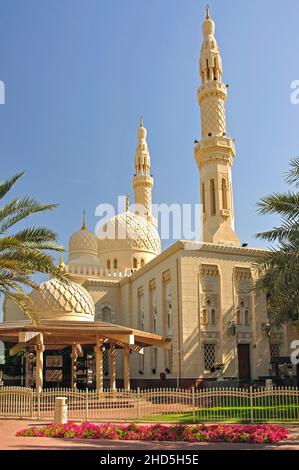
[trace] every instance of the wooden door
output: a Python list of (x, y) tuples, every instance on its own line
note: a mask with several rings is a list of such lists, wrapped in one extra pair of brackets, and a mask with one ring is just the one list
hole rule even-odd
[(238, 344), (238, 361), (239, 379), (250, 379), (251, 377), (250, 362), (250, 345), (248, 344)]

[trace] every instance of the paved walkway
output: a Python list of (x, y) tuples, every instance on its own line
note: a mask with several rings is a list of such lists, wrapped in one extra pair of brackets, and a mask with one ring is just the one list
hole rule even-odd
[(266, 445), (234, 444), (206, 443), (193, 443), (151, 442), (124, 441), (86, 440), (79, 439), (73, 440), (46, 438), (16, 437), (16, 432), (25, 427), (39, 424), (49, 424), (34, 421), (7, 419), (0, 419), (0, 450), (98, 450), (109, 450), (114, 449), (119, 451), (126, 450), (189, 450), (252, 450), (299, 450), (299, 425), (293, 425), (286, 426), (290, 433), (288, 439), (277, 444)]

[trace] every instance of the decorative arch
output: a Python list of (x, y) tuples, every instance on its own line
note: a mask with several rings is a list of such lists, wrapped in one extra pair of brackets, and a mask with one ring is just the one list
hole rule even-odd
[(212, 179), (210, 181), (210, 199), (211, 215), (216, 215), (216, 198), (215, 185), (215, 181), (216, 180)]
[(212, 298), (208, 296), (204, 299), (202, 310), (202, 322), (203, 324), (216, 325), (218, 321), (217, 316), (217, 302)]
[(207, 212), (206, 211), (205, 204), (205, 186), (203, 182), (202, 184), (202, 201), (203, 213)]
[(250, 305), (248, 299), (245, 297), (241, 297), (239, 300), (236, 315), (237, 313), (237, 323), (241, 325), (249, 326), (251, 321), (250, 314)]
[(222, 205), (223, 209), (228, 209), (228, 191), (227, 182), (225, 178), (222, 178), (221, 184), (222, 194)]
[(116, 323), (117, 318), (116, 311), (114, 305), (106, 301), (102, 302), (100, 301), (95, 304), (95, 321), (102, 321), (110, 323)]

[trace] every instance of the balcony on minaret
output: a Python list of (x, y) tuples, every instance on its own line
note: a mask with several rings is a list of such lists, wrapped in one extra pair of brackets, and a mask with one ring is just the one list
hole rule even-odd
[(200, 168), (202, 164), (209, 162), (215, 159), (226, 161), (231, 165), (232, 165), (235, 154), (235, 147), (234, 140), (225, 136), (210, 136), (194, 144), (194, 157), (197, 163), (199, 168)]

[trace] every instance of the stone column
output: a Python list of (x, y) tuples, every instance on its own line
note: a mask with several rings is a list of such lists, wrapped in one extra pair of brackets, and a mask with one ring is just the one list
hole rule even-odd
[(109, 356), (109, 364), (110, 384), (110, 388), (111, 390), (115, 390), (116, 388), (116, 350), (115, 345), (114, 343), (110, 343)]
[(97, 338), (96, 346), (94, 348), (95, 353), (96, 357), (96, 389), (102, 391), (103, 391), (103, 340), (99, 338)]
[(77, 346), (76, 344), (72, 344), (71, 363), (71, 387), (74, 391), (77, 387), (77, 365), (78, 353)]
[(127, 346), (126, 345), (123, 349), (123, 364), (124, 384), (124, 389), (126, 390), (130, 390), (130, 348)]
[(45, 349), (44, 347), (43, 340), (43, 335), (42, 333), (38, 335), (36, 347), (36, 390), (39, 394), (42, 391), (43, 387), (43, 353)]

